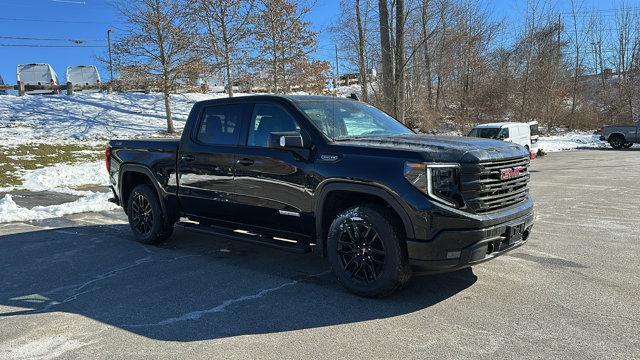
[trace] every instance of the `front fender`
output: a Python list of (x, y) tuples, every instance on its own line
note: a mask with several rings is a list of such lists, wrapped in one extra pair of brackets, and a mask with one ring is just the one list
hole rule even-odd
[(342, 191), (358, 193), (376, 196), (385, 201), (398, 215), (402, 221), (407, 237), (414, 238), (414, 229), (411, 219), (406, 210), (397, 198), (389, 189), (377, 184), (373, 184), (363, 183), (350, 180), (342, 179), (338, 180), (328, 181), (321, 184), (315, 194), (314, 199), (315, 224), (316, 242), (317, 247), (320, 251), (321, 256), (326, 256), (325, 244), (326, 232), (327, 229), (323, 229), (323, 213), (325, 206), (325, 200), (330, 193), (336, 191)]

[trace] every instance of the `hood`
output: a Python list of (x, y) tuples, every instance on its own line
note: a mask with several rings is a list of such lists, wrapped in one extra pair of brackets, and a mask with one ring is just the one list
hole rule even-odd
[(435, 136), (416, 134), (405, 135), (374, 137), (365, 137), (337, 142), (336, 144), (363, 147), (381, 148), (417, 152), (421, 153), (427, 162), (450, 162), (471, 163), (527, 156), (527, 150), (522, 146), (504, 141), (470, 137), (442, 136)]

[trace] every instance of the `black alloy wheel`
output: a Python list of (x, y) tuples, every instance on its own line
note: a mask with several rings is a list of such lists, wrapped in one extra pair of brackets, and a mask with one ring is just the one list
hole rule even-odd
[(626, 143), (626, 142), (623, 136), (619, 135), (613, 135), (609, 140), (610, 145), (615, 149), (622, 149)]
[(147, 184), (142, 184), (135, 187), (128, 198), (126, 210), (128, 217), (130, 226), (137, 241), (147, 244), (154, 244), (162, 242), (168, 239), (174, 231), (174, 221), (168, 218), (164, 213), (155, 188)]
[(411, 278), (411, 271), (408, 260), (406, 244), (403, 234), (403, 225), (391, 209), (378, 205), (363, 204), (347, 209), (336, 215), (328, 231), (326, 249), (330, 264), (338, 282), (351, 292), (364, 297), (384, 297), (401, 288)]
[(153, 214), (151, 204), (147, 198), (143, 194), (139, 193), (135, 193), (132, 201), (130, 210), (131, 214), (131, 221), (132, 225), (136, 228), (141, 235), (148, 235), (151, 231), (153, 227)]
[(337, 251), (339, 255), (342, 269), (351, 279), (367, 284), (371, 283), (379, 279), (384, 269), (385, 259), (385, 249), (378, 233), (367, 222), (350, 220), (343, 226), (337, 245)]

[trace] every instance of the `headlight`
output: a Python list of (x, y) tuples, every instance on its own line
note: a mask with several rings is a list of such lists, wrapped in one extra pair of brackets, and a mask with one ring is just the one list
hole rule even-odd
[(433, 199), (440, 202), (453, 207), (462, 207), (464, 203), (460, 193), (460, 166), (457, 164), (434, 164), (416, 163), (406, 162), (404, 170), (404, 176), (410, 183)]

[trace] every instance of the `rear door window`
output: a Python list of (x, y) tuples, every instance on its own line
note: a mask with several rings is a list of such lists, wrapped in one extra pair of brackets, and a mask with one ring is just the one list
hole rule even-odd
[(206, 107), (203, 112), (196, 136), (197, 141), (203, 144), (214, 145), (237, 145), (239, 141), (239, 135), (241, 131), (241, 122), (247, 105), (241, 104), (233, 104), (231, 105), (223, 105)]

